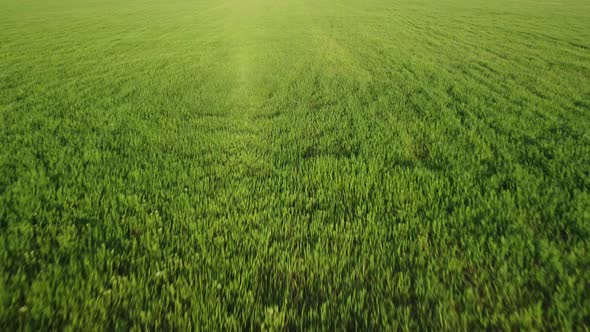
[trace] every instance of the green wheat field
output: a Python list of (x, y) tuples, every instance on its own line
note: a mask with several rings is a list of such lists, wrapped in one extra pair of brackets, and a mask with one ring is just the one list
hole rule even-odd
[(283, 331), (288, 330), (359, 331), (590, 330), (590, 1), (579, 0), (0, 0), (0, 330), (151, 331)]

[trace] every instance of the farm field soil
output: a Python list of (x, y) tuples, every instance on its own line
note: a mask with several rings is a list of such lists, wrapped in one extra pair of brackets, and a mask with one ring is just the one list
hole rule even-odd
[(539, 1), (519, 0), (281, 0), (62, 0), (0, 0), (0, 330), (246, 330), (471, 330), (494, 329), (586, 330), (590, 327), (590, 3), (586, 0)]

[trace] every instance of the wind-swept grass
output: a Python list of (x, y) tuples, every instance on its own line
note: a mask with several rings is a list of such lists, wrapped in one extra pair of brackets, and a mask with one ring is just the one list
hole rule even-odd
[(0, 0), (0, 329), (167, 330), (317, 329), (322, 330), (451, 330), (506, 329), (585, 330), (590, 326), (590, 7), (587, 1), (345, 0), (85, 1)]

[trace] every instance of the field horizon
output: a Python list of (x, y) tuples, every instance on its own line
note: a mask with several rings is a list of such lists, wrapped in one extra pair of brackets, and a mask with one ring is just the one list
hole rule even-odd
[(590, 319), (590, 1), (467, 0), (217, 0), (88, 0), (0, 0), (0, 330), (476, 330), (589, 330)]

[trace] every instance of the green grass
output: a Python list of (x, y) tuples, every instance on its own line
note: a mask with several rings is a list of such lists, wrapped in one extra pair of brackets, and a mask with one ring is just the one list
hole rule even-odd
[(465, 330), (498, 329), (589, 330), (590, 321), (590, 3), (586, 0), (537, 1), (525, 0), (145, 0), (0, 0), (0, 330), (62, 330), (195, 329), (204, 330), (279, 329), (348, 330)]

